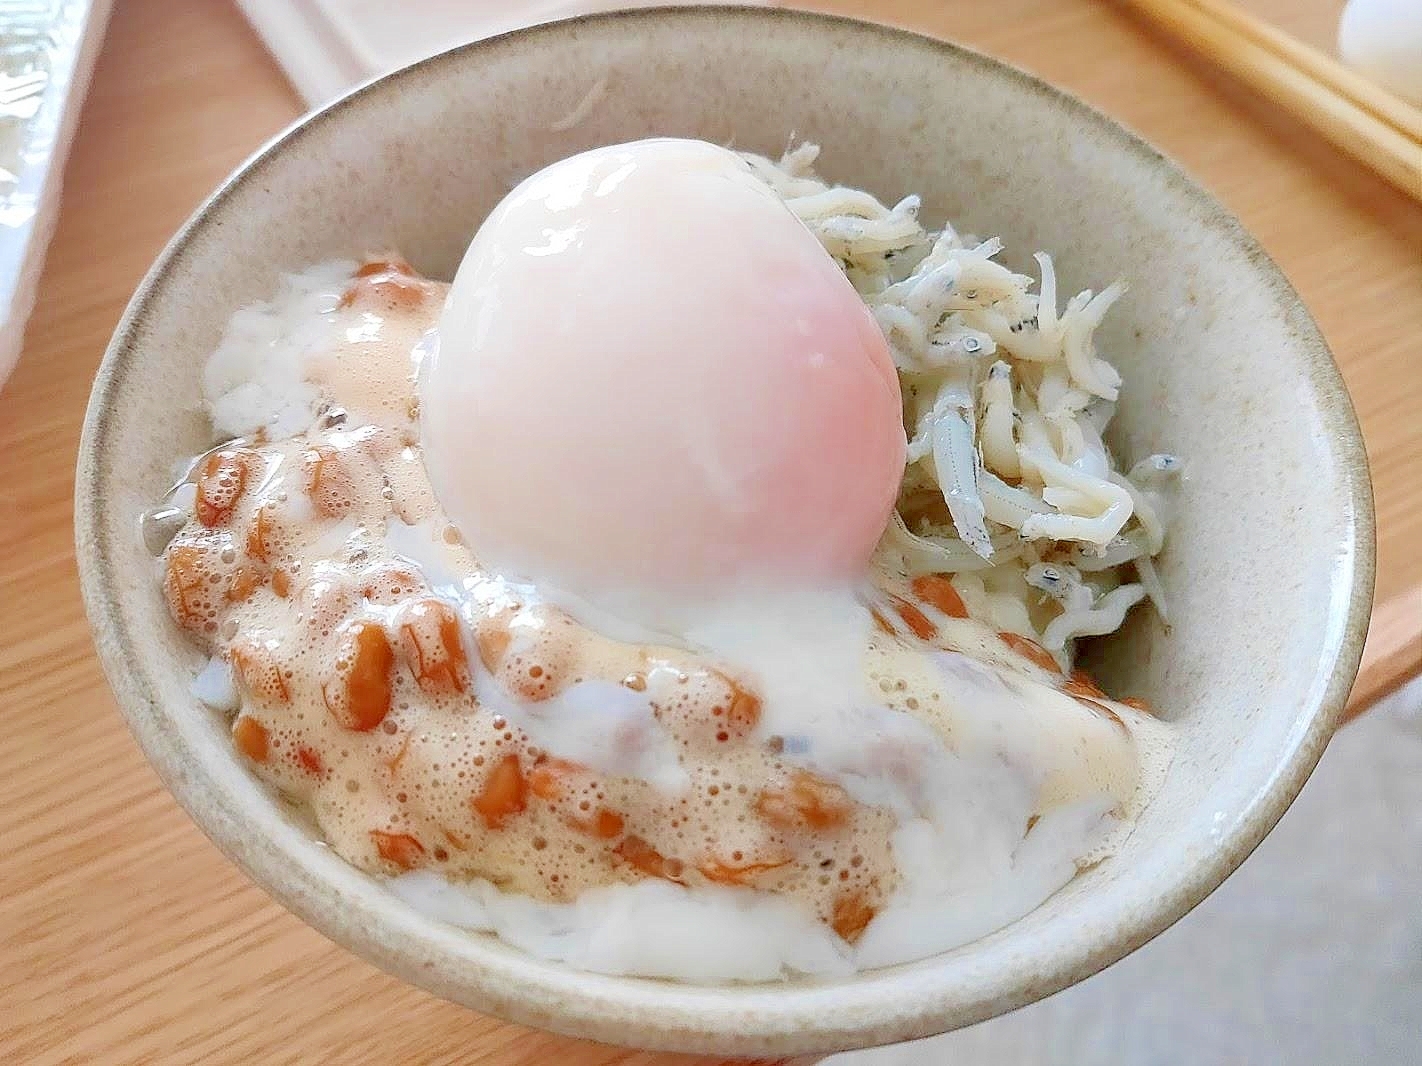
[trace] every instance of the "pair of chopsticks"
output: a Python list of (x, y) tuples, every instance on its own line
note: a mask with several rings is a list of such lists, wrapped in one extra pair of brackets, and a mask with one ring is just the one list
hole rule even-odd
[(1122, 0), (1128, 5), (1316, 130), (1337, 147), (1365, 164), (1418, 201), (1422, 201), (1422, 111), (1332, 59), (1222, 0)]

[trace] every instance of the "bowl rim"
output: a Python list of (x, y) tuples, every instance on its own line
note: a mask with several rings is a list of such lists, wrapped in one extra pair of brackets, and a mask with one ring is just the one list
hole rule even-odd
[[(202, 202), (167, 244), (137, 287), (104, 354), (86, 411), (76, 471), (75, 530), (81, 590), (102, 666), (130, 730), (170, 791), (208, 837), (261, 887), (311, 926), (361, 957), (437, 995), (509, 1020), (571, 1035), (661, 1050), (708, 1053), (778, 1055), (830, 1052), (931, 1035), (1013, 1010), (1091, 976), (1164, 931), (1222, 883), (1272, 829), (1304, 784), (1338, 723), (1359, 665), (1370, 613), (1375, 569), (1375, 521), (1366, 454), (1351, 398), (1324, 339), (1281, 270), (1235, 216), (1173, 161), (1125, 126), (1074, 96), (1012, 65), (956, 43), (865, 20), (783, 8), (706, 4), (597, 13), (529, 27), (452, 48), (369, 80), (289, 125), (256, 150)], [(1286, 756), (1257, 787), (1237, 820), (1220, 836), (1213, 851), (1098, 943), (1075, 942), (1055, 956), (1039, 956), (946, 992), (932, 981), (894, 982), (894, 970), (865, 972), (839, 983), (704, 987), (590, 974), (530, 957), (480, 936), (463, 934), (470, 948), (457, 954), (434, 938), (429, 919), (404, 913), (393, 896), (337, 859), (320, 862), (282, 836), (245, 833), (251, 821), (231, 813), (223, 785), (173, 747), (160, 720), (178, 712), (164, 708), (126, 619), (103, 485), (116, 474), (106, 449), (116, 412), (114, 399), (137, 355), (146, 318), (196, 234), (217, 221), (236, 190), (259, 179), (269, 162), (317, 128), (356, 113), (363, 102), (515, 42), (534, 41), (554, 49), (571, 29), (615, 23), (631, 34), (646, 24), (729, 19), (770, 30), (862, 36), (887, 49), (919, 48), (974, 67), (984, 77), (1004, 78), (1055, 103), (1073, 124), (1086, 126), (1154, 169), (1201, 209), (1202, 219), (1254, 264), (1288, 320), (1348, 496), (1347, 559), (1331, 589), (1330, 612), (1341, 617), (1292, 731)], [(848, 1011), (871, 991), (874, 1009)]]

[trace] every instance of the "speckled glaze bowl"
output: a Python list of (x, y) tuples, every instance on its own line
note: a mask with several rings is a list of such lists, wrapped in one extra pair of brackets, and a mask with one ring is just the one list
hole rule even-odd
[[(685, 1051), (770, 1055), (845, 1049), (935, 1034), (1016, 1008), (1087, 977), (1158, 934), (1212, 891), (1259, 843), (1304, 783), (1331, 734), (1355, 674), (1366, 629), (1373, 577), (1373, 515), (1364, 453), (1349, 400), (1322, 338), (1278, 269), (1223, 208), (1154, 150), (1095, 111), (1020, 72), (952, 45), (851, 21), (762, 9), (682, 9), (588, 17), (464, 46), (371, 83), (301, 122), (256, 154), (197, 211), (142, 282), (104, 358), (87, 417), (76, 490), (79, 569), (100, 655), (133, 732), (173, 793), (224, 852), (283, 903), (333, 940), (438, 995), (526, 1024), (616, 1043)], [(1093, 650), (1093, 667), (1115, 690), (1147, 696), (1179, 729), (1179, 752), (1163, 789), (1124, 848), (1013, 926), (949, 954), (844, 980), (749, 987), (697, 987), (579, 973), (421, 916), (318, 844), (235, 758), (223, 721), (194, 702), (187, 686), (201, 658), (169, 621), (136, 523), (166, 487), (173, 462), (212, 443), (199, 403), (200, 369), (232, 310), (271, 293), (276, 273), (330, 257), (395, 246), (430, 274), (449, 277), (482, 216), (520, 179), (544, 164), (593, 146), (651, 135), (688, 135), (776, 154), (796, 137), (820, 142), (824, 174), (892, 198), (922, 192), (924, 217), (1006, 240), (1009, 262), (1024, 267), (1032, 250), (1052, 250), (1066, 291), (1125, 276), (1133, 288), (1097, 336), (1126, 379), (1112, 443), (1128, 461), (1161, 450), (1186, 458), (1177, 516), (1160, 569), (1170, 597), (1170, 626), (1142, 610), (1126, 631)]]

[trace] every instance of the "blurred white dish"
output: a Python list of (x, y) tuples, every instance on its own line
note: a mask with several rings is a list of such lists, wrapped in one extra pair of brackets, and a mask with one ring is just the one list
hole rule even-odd
[(63, 166), (108, 16), (112, 0), (57, 0), (24, 3), (0, 2), (0, 386), (17, 363), (47, 245), (57, 216)]
[[(667, 6), (678, 0), (500, 0), (496, 3), (465, 0), (418, 0), (413, 4), (394, 5), (385, 0), (237, 0), (238, 5), (308, 105), (320, 106), (356, 84), (461, 43), (479, 40), (528, 26), (612, 9)], [(750, 6), (778, 6), (778, 0), (718, 0)]]
[(1346, 62), (1379, 84), (1414, 104), (1422, 105), (1422, 5), (1415, 0), (1350, 0), (1341, 17), (1338, 34), (1340, 54)]

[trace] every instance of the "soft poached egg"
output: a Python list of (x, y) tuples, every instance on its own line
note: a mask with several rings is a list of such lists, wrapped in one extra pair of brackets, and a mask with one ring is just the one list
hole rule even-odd
[(420, 396), (424, 453), (433, 488), (450, 519), (485, 565), (639, 621), (665, 621), (731, 596), (847, 586), (863, 573), (890, 515), (903, 472), (905, 445), (900, 388), (885, 338), (840, 268), (780, 198), (731, 151), (696, 140), (656, 139), (591, 150), (546, 167), (520, 184), (491, 212), (466, 251), (440, 321), (438, 346), (424, 366)]

